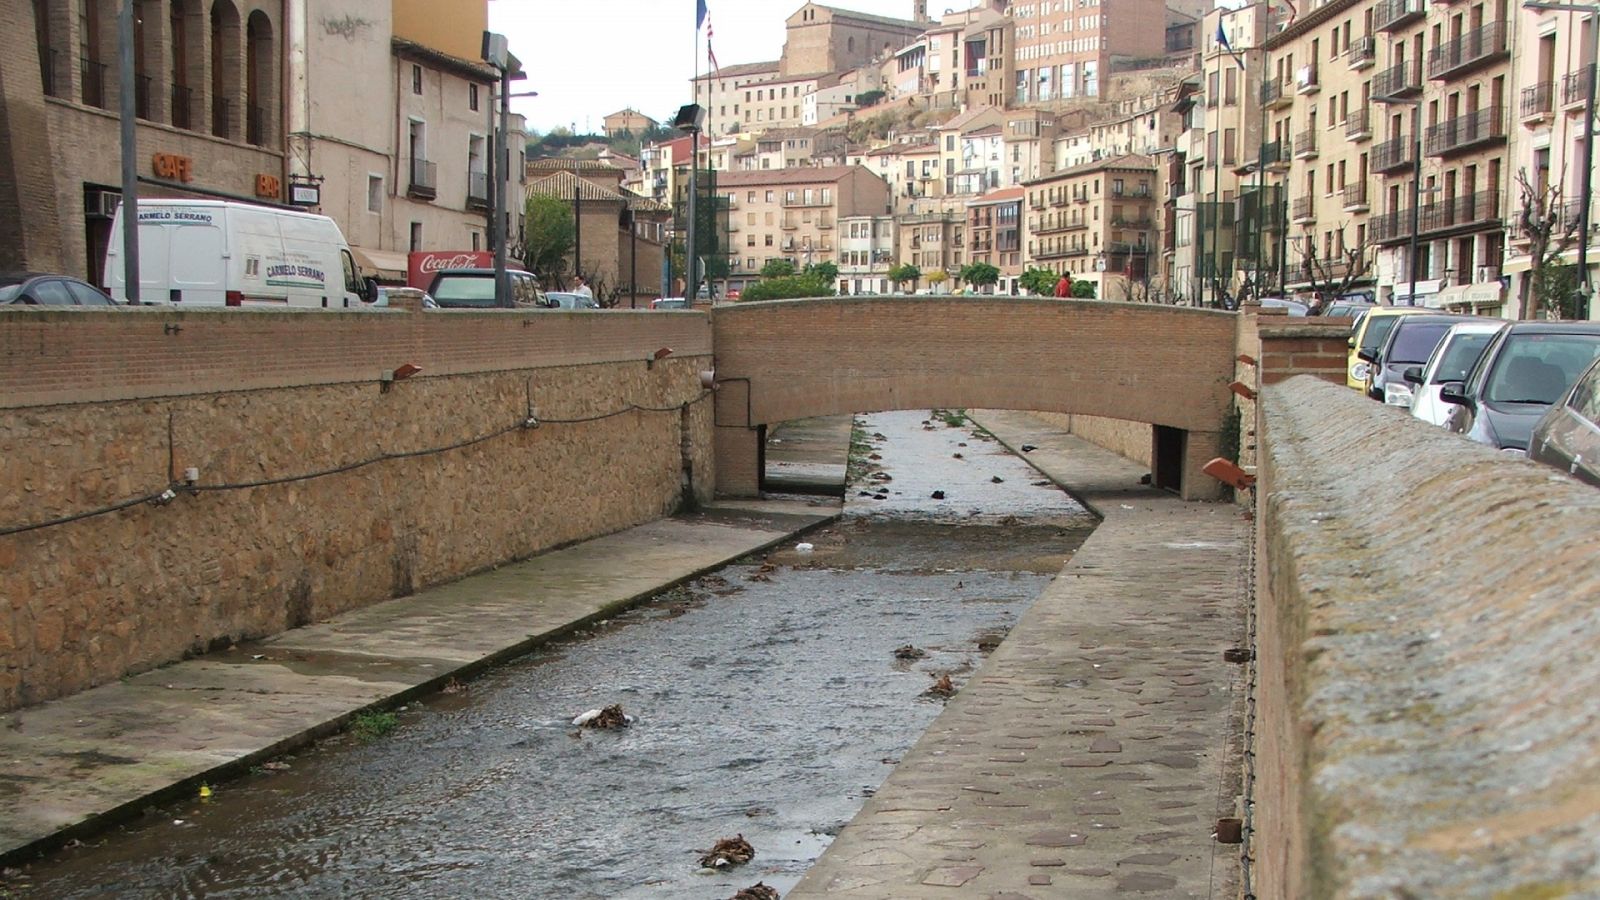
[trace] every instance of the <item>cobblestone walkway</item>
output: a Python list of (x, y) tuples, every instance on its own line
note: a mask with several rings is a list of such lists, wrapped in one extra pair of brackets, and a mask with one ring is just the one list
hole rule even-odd
[(1237, 847), (1214, 844), (1212, 833), (1218, 815), (1233, 815), (1239, 759), (1242, 672), (1221, 655), (1241, 640), (1248, 522), (1233, 505), (1188, 503), (1137, 484), (1144, 469), (1023, 413), (980, 412), (973, 417), (1009, 446), (1036, 445), (1025, 457), (1104, 516), (1104, 522), (826, 852), (788, 898), (866, 898), (1229, 897), (1237, 894)]

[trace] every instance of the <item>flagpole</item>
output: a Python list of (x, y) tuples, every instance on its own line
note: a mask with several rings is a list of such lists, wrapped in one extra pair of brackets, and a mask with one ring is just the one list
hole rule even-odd
[[(687, 225), (685, 240), (685, 294), (687, 304), (692, 307), (697, 297), (698, 290), (697, 255), (697, 212), (699, 132), (698, 128), (691, 128), (689, 133), (690, 145), (690, 165), (686, 213)], [(699, 60), (700, 32), (703, 25), (704, 0), (698, 0), (694, 41), (694, 77), (692, 81), (692, 104), (698, 106), (700, 86), (699, 81), (700, 75)]]

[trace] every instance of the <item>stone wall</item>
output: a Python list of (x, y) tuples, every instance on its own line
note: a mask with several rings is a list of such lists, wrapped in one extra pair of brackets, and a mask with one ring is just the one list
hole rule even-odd
[(1149, 466), (1152, 458), (1152, 434), (1150, 424), (1101, 417), (1055, 413), (1035, 413), (1038, 418), (1056, 425), (1085, 440), (1133, 461)]
[(1258, 489), (1257, 642), (1258, 671), (1253, 881), (1261, 898), (1341, 897), (1588, 896), (1600, 889), (1600, 723), (1592, 696), (1600, 675), (1595, 534), (1600, 533), (1600, 493), (1553, 470), (1476, 445), (1315, 378), (1302, 376), (1266, 385), (1261, 400), (1262, 448)]
[[(707, 317), (693, 313), (282, 313), (115, 310), (106, 313), (7, 311), (0, 318), (0, 455), (0, 531), (155, 494), (177, 480), (174, 498), (0, 539), (0, 710), (50, 699), (238, 639), (262, 636), (581, 539), (616, 531), (673, 512), (687, 496), (709, 500), (712, 482), (711, 409), (698, 375), (711, 364)], [(377, 374), (414, 361), (423, 372), (385, 388)], [(663, 345), (674, 353), (648, 367), (644, 358)], [(197, 469), (198, 494), (181, 484), (188, 467)], [(525, 427), (530, 405), (541, 424)]]

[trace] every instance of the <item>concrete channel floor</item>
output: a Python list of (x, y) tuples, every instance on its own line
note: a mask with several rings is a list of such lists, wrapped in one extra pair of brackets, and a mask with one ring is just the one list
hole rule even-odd
[(1145, 469), (1024, 413), (981, 411), (971, 417), (1011, 449), (1037, 445), (1024, 458), (1103, 517), (1102, 523), (821, 857), (787, 898), (997, 898), (1225, 897), (1238, 895), (1239, 848), (1213, 842), (1215, 819), (1233, 813), (1240, 760), (1243, 674), (1222, 652), (1242, 641), (1250, 528), (1241, 508), (1221, 503), (1189, 503), (1137, 483)]
[(722, 501), (695, 513), (651, 522), (272, 637), (150, 671), (62, 699), (0, 715), (0, 860), (11, 862), (133, 814), (168, 797), (181, 796), (336, 730), (364, 709), (397, 705), (586, 623), (610, 615), (661, 590), (837, 518), (837, 501)]

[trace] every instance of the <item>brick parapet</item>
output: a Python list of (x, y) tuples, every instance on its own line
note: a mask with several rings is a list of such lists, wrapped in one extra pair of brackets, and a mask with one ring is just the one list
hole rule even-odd
[(1442, 897), (1594, 892), (1600, 844), (1600, 798), (1594, 774), (1600, 762), (1600, 719), (1593, 714), (1592, 687), (1600, 681), (1600, 623), (1592, 613), (1600, 585), (1592, 538), (1600, 529), (1600, 493), (1545, 468), (1475, 445), (1309, 376), (1267, 385), (1262, 396), (1258, 534), (1258, 654), (1255, 888), (1261, 898), (1390, 895)]

